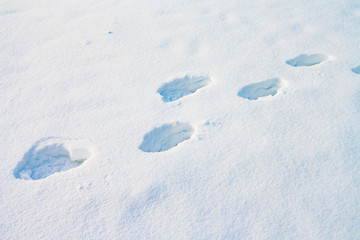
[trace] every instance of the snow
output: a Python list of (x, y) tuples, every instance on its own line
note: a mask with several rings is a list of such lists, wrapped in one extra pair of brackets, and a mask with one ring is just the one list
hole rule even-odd
[(353, 72), (357, 74), (360, 74), (360, 65), (352, 69)]
[[(329, 1), (242, 0), (128, 1), (105, 0), (101, 1), (87, 0), (68, 1), (2, 0), (0, 4), (0, 177), (0, 239), (360, 239), (360, 123), (360, 75), (354, 71), (360, 63), (360, 4), (358, 0)], [(238, 93), (251, 86), (246, 99)], [(286, 62), (297, 59), (293, 65)], [(161, 97), (160, 89), (166, 90)]]
[(276, 95), (281, 88), (282, 88), (285, 83), (285, 81), (277, 78), (272, 78), (274, 79), (269, 79), (264, 81), (248, 85), (244, 87), (239, 91), (238, 95), (241, 97), (246, 98), (250, 100), (256, 100), (259, 98), (268, 96), (272, 96)]
[(76, 140), (56, 138), (46, 138), (48, 139), (43, 139), (35, 143), (31, 148), (24, 156), (23, 160), (19, 163), (14, 172), (14, 177), (28, 180), (31, 179), (35, 180), (45, 178), (57, 172), (65, 171), (79, 166), (86, 160), (92, 156), (91, 149), (91, 144), (89, 140), (81, 139)]
[(186, 140), (190, 139), (194, 132), (193, 127), (188, 123), (182, 123), (178, 122), (173, 124), (165, 124), (160, 127), (154, 129), (150, 132), (145, 135), (142, 143), (139, 147), (142, 151), (147, 152), (160, 152), (165, 151), (177, 146), (180, 143)]
[(205, 74), (191, 74), (187, 75), (183, 77), (177, 78), (170, 82), (166, 83), (160, 88), (159, 87), (158, 92), (162, 97), (164, 102), (171, 102), (181, 98), (184, 96), (191, 94), (195, 92), (199, 89), (206, 86), (207, 85), (211, 82), (210, 77)]
[(314, 54), (310, 55), (302, 54), (297, 57), (289, 60), (285, 62), (288, 64), (295, 67), (306, 66), (311, 66), (319, 64), (329, 59), (328, 58), (326, 55), (322, 54)]

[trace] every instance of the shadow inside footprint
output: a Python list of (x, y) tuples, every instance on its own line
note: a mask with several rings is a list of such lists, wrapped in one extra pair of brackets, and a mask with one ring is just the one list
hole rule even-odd
[(188, 123), (183, 123), (177, 122), (174, 124), (165, 124), (157, 128), (155, 128), (144, 136), (143, 141), (139, 147), (139, 149), (145, 152), (160, 152), (168, 150), (176, 146), (180, 143), (186, 140), (190, 139), (194, 132), (194, 128)]
[(357, 74), (360, 74), (360, 65), (352, 69), (353, 72)]
[(89, 147), (89, 143), (84, 140), (74, 140), (58, 138), (47, 138), (36, 142), (24, 156), (21, 162), (20, 161), (14, 171), (14, 175), (16, 178), (28, 180), (36, 180), (45, 178), (57, 172), (65, 171), (79, 166), (92, 155)]
[(314, 54), (310, 55), (302, 54), (295, 58), (286, 61), (287, 64), (296, 67), (307, 66), (311, 66), (319, 64), (329, 59), (328, 58), (326, 55), (322, 54)]
[(268, 96), (272, 96), (276, 95), (278, 91), (283, 85), (284, 84), (282, 80), (278, 78), (274, 78), (268, 80), (248, 85), (244, 87), (238, 92), (238, 96), (251, 100), (256, 100), (259, 98)]
[(193, 75), (187, 75), (183, 77), (174, 79), (173, 81), (166, 83), (156, 91), (161, 95), (164, 102), (171, 102), (181, 98), (184, 96), (191, 94), (195, 92), (199, 89), (206, 86), (207, 85), (211, 82), (210, 77), (206, 74), (197, 74)]

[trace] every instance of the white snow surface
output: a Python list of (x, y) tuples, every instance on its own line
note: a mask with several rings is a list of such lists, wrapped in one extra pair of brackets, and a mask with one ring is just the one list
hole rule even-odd
[[(1, 0), (0, 8), (0, 239), (327, 239), (360, 239), (360, 77), (353, 69), (360, 64), (360, 2), (356, 0), (225, 0), (144, 1), (90, 0), (65, 1), (17, 0)], [(189, 139), (161, 152), (144, 152), (140, 148), (146, 134), (167, 124), (186, 123), (194, 130)], [(173, 102), (164, 102), (157, 91), (170, 77), (183, 73), (208, 74), (212, 83)], [(250, 101), (237, 95), (242, 88), (274, 77), (287, 80), (283, 92)], [(310, 67), (294, 67), (285, 62), (304, 54), (324, 54), (328, 60)], [(42, 166), (39, 177), (23, 179), (16, 173), (25, 166), (33, 170), (32, 166)], [(54, 170), (59, 154), (67, 156), (66, 161), (81, 160), (83, 164)], [(64, 142), (71, 141), (77, 146), (78, 139), (87, 139), (92, 146), (80, 144), (71, 155)], [(174, 141), (173, 131), (158, 134), (155, 143), (167, 137)], [(41, 155), (43, 141), (50, 147)], [(41, 157), (28, 158), (30, 150), (35, 154)], [(46, 139), (52, 139), (56, 142), (49, 145)], [(31, 165), (23, 164), (30, 159)]]

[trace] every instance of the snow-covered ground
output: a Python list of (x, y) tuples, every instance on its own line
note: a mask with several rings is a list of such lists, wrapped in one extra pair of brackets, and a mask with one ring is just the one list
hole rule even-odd
[(360, 239), (360, 2), (356, 0), (167, 0), (132, 1), (128, 0), (73, 0), (55, 1), (33, 0), (0, 0), (0, 239), (325, 239)]

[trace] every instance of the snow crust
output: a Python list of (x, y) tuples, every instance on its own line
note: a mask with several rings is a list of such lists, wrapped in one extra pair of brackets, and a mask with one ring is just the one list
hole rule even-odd
[(358, 0), (225, 0), (136, 0), (79, 0), (73, 1), (1, 0), (0, 8), (0, 239), (212, 239), (343, 239), (360, 239), (360, 75), (355, 72), (360, 63), (360, 4)]

